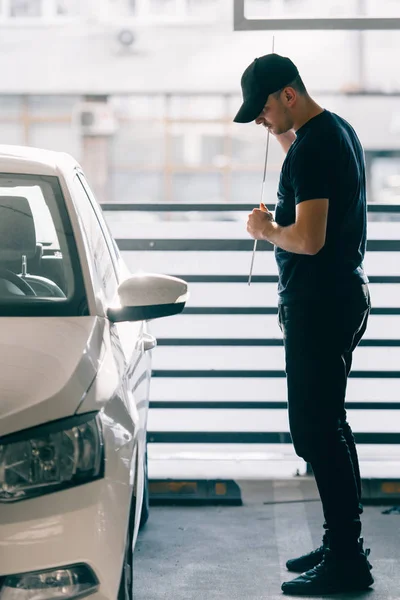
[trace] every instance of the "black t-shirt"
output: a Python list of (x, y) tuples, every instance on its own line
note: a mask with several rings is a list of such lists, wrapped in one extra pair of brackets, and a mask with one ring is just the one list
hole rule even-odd
[(315, 255), (294, 254), (275, 246), (275, 253), (279, 274), (278, 294), (280, 303), (290, 303), (305, 299), (322, 299), (333, 294), (343, 294), (354, 286), (369, 282), (362, 268), (366, 247), (367, 214), (364, 153), (360, 141), (351, 125), (334, 113), (324, 110), (297, 130), (297, 138), (291, 146), (283, 163), (278, 190), (275, 218), (278, 225), (285, 227), (295, 223), (296, 205), (307, 200), (329, 198), (329, 206), (325, 246)]

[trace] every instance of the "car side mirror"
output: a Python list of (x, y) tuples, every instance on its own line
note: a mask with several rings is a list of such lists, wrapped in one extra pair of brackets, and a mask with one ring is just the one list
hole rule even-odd
[(182, 312), (189, 296), (187, 282), (181, 279), (163, 274), (144, 273), (132, 275), (121, 283), (118, 288), (119, 303), (115, 306), (109, 307), (107, 311), (108, 318), (113, 322), (137, 321), (154, 319), (174, 315)]

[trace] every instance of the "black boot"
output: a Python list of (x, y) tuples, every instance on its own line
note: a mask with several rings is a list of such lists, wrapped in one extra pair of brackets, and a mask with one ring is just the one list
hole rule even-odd
[(283, 583), (281, 588), (284, 593), (294, 595), (319, 595), (362, 591), (368, 589), (374, 582), (371, 572), (366, 553), (362, 550), (355, 551), (351, 554), (341, 555), (335, 553), (329, 548), (325, 550), (323, 558), (320, 564), (307, 571), (292, 581)]
[[(329, 532), (326, 532), (323, 537), (323, 542), (321, 546), (315, 550), (298, 558), (290, 559), (287, 561), (286, 566), (289, 571), (299, 573), (303, 573), (316, 566), (322, 561), (325, 550), (329, 547)], [(365, 555), (368, 557), (370, 553), (370, 549), (368, 548), (364, 551), (363, 544), (363, 537), (359, 537), (359, 549), (365, 552)], [(372, 569), (372, 565), (368, 562), (369, 568)]]

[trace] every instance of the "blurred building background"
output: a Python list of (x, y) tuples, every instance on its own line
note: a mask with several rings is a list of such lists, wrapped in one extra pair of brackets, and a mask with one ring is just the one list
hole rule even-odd
[[(258, 198), (265, 140), (262, 132), (253, 125), (243, 126), (231, 123), (240, 103), (240, 75), (253, 58), (271, 51), (272, 35), (266, 31), (233, 32), (231, 0), (23, 0), (1, 0), (0, 9), (0, 114), (3, 143), (24, 144), (70, 152), (83, 164), (101, 202), (149, 202), (153, 201), (240, 202)], [(366, 149), (369, 172), (369, 202), (396, 202), (400, 194), (400, 74), (395, 57), (399, 55), (400, 41), (397, 31), (294, 31), (276, 33), (275, 52), (290, 56), (297, 65), (309, 90), (325, 107), (338, 112), (355, 126)], [(395, 0), (249, 0), (246, 4), (249, 14), (305, 16), (400, 15), (400, 3)], [(273, 196), (283, 156), (275, 143), (270, 150), (268, 192)]]
[[(160, 346), (154, 353), (149, 434), (150, 476), (246, 477), (287, 476), (304, 471), (305, 464), (295, 456), (288, 435), (283, 348), (276, 317), (276, 267), (271, 251), (256, 256), (253, 286), (247, 287), (252, 245), (245, 229), (246, 207), (259, 204), (265, 152), (265, 130), (252, 124), (241, 125), (231, 122), (241, 103), (240, 76), (252, 59), (272, 51), (272, 31), (233, 31), (233, 0), (0, 0), (0, 99), (1, 143), (27, 145), (69, 152), (80, 161), (106, 213), (107, 221), (132, 271), (145, 270), (181, 276), (190, 282), (191, 298), (183, 315), (151, 324)], [(374, 309), (363, 345), (355, 352), (354, 366), (357, 376), (348, 380), (349, 420), (361, 443), (359, 452), (363, 477), (398, 477), (400, 466), (400, 435), (398, 429), (398, 390), (400, 355), (400, 272), (398, 227), (400, 195), (400, 37), (398, 31), (346, 31), (344, 30), (275, 31), (275, 52), (293, 58), (311, 95), (324, 107), (340, 114), (354, 126), (365, 148), (368, 179), (368, 204), (395, 207), (390, 211), (369, 213), (369, 249), (366, 260)], [(247, 17), (400, 17), (399, 0), (246, 0)], [(283, 154), (275, 140), (271, 140), (264, 201), (274, 204)]]

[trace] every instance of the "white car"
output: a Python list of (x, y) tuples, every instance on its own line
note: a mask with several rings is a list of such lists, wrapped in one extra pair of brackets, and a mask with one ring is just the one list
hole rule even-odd
[(10, 146), (0, 146), (0, 589), (0, 600), (33, 600), (68, 599), (92, 595), (96, 600), (132, 598), (132, 555), (140, 524), (147, 520), (148, 505), (146, 434), (151, 363), (150, 352), (157, 342), (148, 332), (146, 321), (182, 312), (188, 296), (186, 281), (157, 274), (130, 275), (111, 236), (79, 164), (67, 154)]

